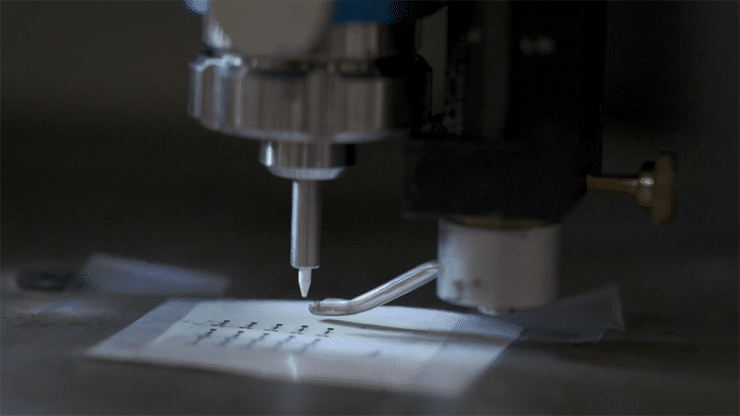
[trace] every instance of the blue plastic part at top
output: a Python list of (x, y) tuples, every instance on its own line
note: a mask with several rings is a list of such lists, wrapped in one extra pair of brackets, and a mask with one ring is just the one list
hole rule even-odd
[(210, 12), (210, 7), (209, 0), (184, 0), (184, 5), (186, 9), (195, 14), (202, 16), (206, 15)]
[(332, 23), (338, 25), (376, 22), (382, 24), (395, 24), (413, 20), (416, 16), (416, 8), (414, 2), (410, 1), (394, 0), (338, 0), (334, 2), (334, 13), (332, 19)]
[[(419, 12), (413, 1), (393, 0), (338, 0), (333, 2), (334, 11), (331, 22), (337, 25), (365, 23), (396, 24), (406, 22), (416, 18)], [(184, 0), (184, 5), (186, 9), (195, 14), (202, 16), (208, 14), (210, 10), (209, 0)]]

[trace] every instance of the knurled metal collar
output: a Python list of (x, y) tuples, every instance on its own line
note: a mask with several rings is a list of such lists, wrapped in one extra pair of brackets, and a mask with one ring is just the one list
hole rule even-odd
[(410, 84), (424, 78), (427, 74), (423, 72), (404, 77), (384, 77), (365, 74), (344, 74), (329, 66), (312, 66), (298, 63), (273, 64), (266, 70), (234, 54), (223, 54), (219, 56), (202, 55), (190, 64), (190, 88), (188, 113), (207, 128), (232, 135), (260, 140), (314, 143), (338, 143), (347, 144), (377, 141), (407, 135), (414, 120), (414, 112), (420, 101)]

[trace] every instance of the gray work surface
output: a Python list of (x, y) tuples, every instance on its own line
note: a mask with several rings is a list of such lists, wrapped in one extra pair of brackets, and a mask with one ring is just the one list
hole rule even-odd
[[(94, 251), (221, 273), (234, 280), (226, 296), (247, 299), (300, 299), (296, 271), (289, 266), (290, 183), (271, 176), (257, 161), (257, 144), (208, 132), (185, 116), (187, 64), (197, 50), (198, 18), (179, 19), (180, 3), (2, 3), (2, 302), (0, 411), (4, 414), (393, 414), (397, 413), (490, 414), (739, 414), (738, 375), (738, 92), (737, 3), (617, 4), (610, 16), (612, 41), (607, 59), (607, 110), (603, 169), (615, 173), (633, 173), (659, 150), (677, 151), (682, 174), (678, 217), (671, 227), (655, 227), (634, 201), (587, 195), (563, 222), (562, 294), (574, 294), (616, 282), (621, 290), (627, 330), (610, 332), (596, 344), (515, 344), (458, 400), (360, 389), (286, 383), (212, 372), (90, 360), (82, 357), (84, 350), (114, 334), (156, 306), (163, 299), (109, 298), (87, 315), (55, 318), (31, 311), (60, 301), (58, 294), (14, 290), (12, 282), (17, 270), (75, 271)], [(322, 265), (315, 273), (309, 298), (353, 297), (436, 255), (436, 223), (401, 219), (401, 144), (381, 143), (358, 148), (358, 165), (340, 179), (324, 186)], [(452, 309), (437, 300), (432, 283), (392, 304)], [(654, 38), (633, 29), (648, 26), (664, 34)], [(151, 69), (149, 61), (168, 65), (165, 72)]]

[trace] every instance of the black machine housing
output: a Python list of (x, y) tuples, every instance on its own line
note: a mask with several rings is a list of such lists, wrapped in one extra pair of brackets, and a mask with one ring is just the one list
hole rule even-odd
[(601, 112), (604, 78), (604, 59), (606, 28), (606, 2), (510, 2), (476, 1), (472, 2), (448, 2), (448, 23), (447, 90), (443, 113), (435, 115), (411, 137), (405, 149), (404, 211), (407, 216), (416, 217), (448, 215), (493, 216), (508, 218), (558, 222), (586, 191), (586, 175), (601, 173), (602, 143)]

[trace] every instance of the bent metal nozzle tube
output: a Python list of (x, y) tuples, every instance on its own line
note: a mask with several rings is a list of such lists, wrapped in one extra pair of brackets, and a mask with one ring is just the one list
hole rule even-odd
[(422, 264), (371, 290), (351, 300), (329, 298), (309, 305), (309, 310), (313, 315), (330, 316), (336, 316), (351, 315), (370, 310), (394, 300), (430, 282), (435, 279), (438, 271), (438, 263), (436, 259)]

